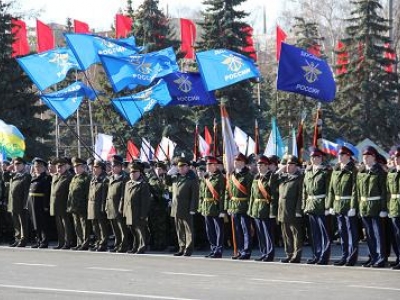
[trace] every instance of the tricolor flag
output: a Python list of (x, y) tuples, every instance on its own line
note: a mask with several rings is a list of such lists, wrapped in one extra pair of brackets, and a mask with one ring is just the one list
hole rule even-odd
[(95, 152), (102, 160), (106, 161), (109, 157), (110, 152), (112, 151), (113, 145), (113, 136), (99, 133), (97, 136), (95, 146)]
[(140, 160), (143, 162), (149, 162), (153, 159), (154, 153), (154, 148), (153, 148), (148, 140), (144, 138), (142, 138), (142, 140), (140, 152)]
[(238, 148), (235, 142), (232, 130), (228, 113), (225, 106), (221, 104), (221, 116), (223, 147), (223, 163), (227, 174), (233, 173), (234, 169), (233, 161), (234, 163), (234, 158), (239, 152)]
[(338, 154), (338, 144), (335, 143), (325, 139), (322, 139), (322, 144), (321, 151), (322, 151), (327, 154), (329, 154), (333, 156), (337, 156)]

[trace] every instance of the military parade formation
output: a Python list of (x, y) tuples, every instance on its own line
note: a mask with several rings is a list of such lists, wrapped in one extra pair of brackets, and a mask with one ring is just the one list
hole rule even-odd
[[(312, 256), (306, 259), (305, 264), (353, 266), (361, 262), (363, 267), (400, 269), (400, 148), (386, 161), (373, 146), (367, 146), (362, 153), (362, 162), (355, 162), (353, 151), (342, 145), (338, 152), (337, 162), (333, 167), (328, 163), (323, 152), (315, 147), (310, 153), (310, 161), (301, 163), (296, 156), (288, 155), (282, 157), (261, 155), (249, 158), (240, 153), (234, 157), (234, 172), (226, 174), (221, 157), (209, 156), (200, 161), (190, 162), (184, 157), (177, 157), (171, 162), (143, 162), (136, 160), (127, 164), (120, 155), (113, 155), (110, 161), (62, 157), (48, 161), (36, 156), (29, 165), (21, 156), (3, 161), (0, 185), (1, 193), (0, 238), (12, 247), (48, 248), (52, 235), (58, 242), (52, 249), (143, 254), (147, 251), (172, 251), (174, 256), (191, 256), (199, 244), (208, 244), (210, 251), (205, 257), (212, 259), (222, 258), (225, 249), (233, 248), (232, 260), (249, 260), (252, 256), (252, 250), (258, 245), (260, 255), (254, 259), (260, 262), (276, 261), (275, 248), (283, 245), (286, 256), (279, 260), (283, 263), (302, 263), (303, 245), (311, 244)], [(331, 244), (336, 238), (340, 239), (341, 253), (339, 260), (331, 262)], [(368, 261), (358, 262), (359, 243), (364, 240), (370, 253)], [(390, 263), (388, 259), (392, 250), (397, 260)]]

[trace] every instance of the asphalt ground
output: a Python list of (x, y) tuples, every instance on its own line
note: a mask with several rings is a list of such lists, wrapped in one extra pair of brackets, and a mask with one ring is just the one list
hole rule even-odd
[[(238, 261), (230, 259), (231, 251), (226, 250), (222, 259), (203, 258), (207, 251), (197, 251), (190, 257), (175, 257), (169, 252), (150, 252), (141, 255), (64, 250), (20, 248), (13, 248), (3, 245), (0, 249), (0, 299), (178, 299), (196, 300), (205, 299), (353, 299), (400, 299), (400, 272), (389, 268), (378, 269), (364, 268), (359, 264), (353, 267), (338, 267), (331, 265), (324, 266), (301, 264), (282, 264), (278, 260), (284, 256), (283, 248), (277, 248), (275, 262)], [(360, 244), (360, 263), (368, 258), (365, 244)], [(340, 246), (333, 244), (331, 261), (339, 258)], [(310, 247), (304, 247), (303, 262), (311, 256)], [(256, 250), (251, 258), (256, 258), (258, 254)]]

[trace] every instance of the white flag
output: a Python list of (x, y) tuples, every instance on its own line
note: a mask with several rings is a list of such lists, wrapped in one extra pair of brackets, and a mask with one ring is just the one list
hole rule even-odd
[(142, 142), (140, 152), (140, 160), (143, 162), (148, 162), (153, 158), (154, 152), (154, 148), (151, 146), (149, 141), (144, 138), (142, 138)]
[(103, 160), (107, 160), (109, 154), (113, 147), (113, 136), (99, 133), (97, 136), (95, 146), (95, 153)]
[(198, 147), (199, 153), (201, 157), (205, 157), (205, 156), (209, 155), (211, 146), (207, 143), (205, 139), (200, 135), (198, 135)]
[(254, 153), (255, 144), (254, 140), (238, 127), (236, 126), (234, 130), (234, 136), (235, 142), (238, 147), (239, 151), (247, 157)]
[(167, 137), (162, 137), (162, 138), (157, 148), (156, 153), (157, 160), (162, 161), (171, 161), (173, 158), (176, 145), (176, 143), (171, 140)]
[(231, 126), (229, 116), (226, 110), (225, 106), (221, 105), (221, 123), (222, 127), (223, 147), (224, 152), (223, 155), (223, 159), (224, 167), (227, 173), (227, 174), (231, 174), (234, 170), (233, 161), (234, 163), (234, 158), (239, 152), (238, 148), (235, 143)]

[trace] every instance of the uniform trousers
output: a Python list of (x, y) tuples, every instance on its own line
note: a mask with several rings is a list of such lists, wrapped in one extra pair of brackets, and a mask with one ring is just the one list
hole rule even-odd
[(28, 211), (26, 210), (22, 210), (22, 211), (17, 213), (15, 212), (12, 213), (12, 217), (14, 230), (14, 236), (16, 241), (26, 241), (28, 237)]
[(345, 263), (354, 264), (357, 262), (358, 256), (359, 233), (358, 224), (358, 220), (356, 216), (348, 217), (347, 215), (339, 214), (337, 217), (338, 228), (341, 240), (342, 255), (341, 260), (347, 262)]
[(218, 217), (206, 216), (205, 217), (205, 223), (207, 236), (211, 251), (212, 254), (222, 254), (223, 250), (224, 233), (223, 228), (223, 218)]
[(189, 217), (185, 218), (181, 218), (175, 217), (175, 225), (177, 233), (178, 241), (179, 246), (180, 250), (186, 252), (190, 254), (193, 252), (193, 216), (190, 215)]
[(97, 218), (99, 219), (95, 219), (91, 220), (93, 231), (96, 237), (96, 247), (103, 247), (101, 248), (107, 247), (107, 237), (108, 239), (107, 228), (106, 219), (104, 218)]
[(261, 258), (266, 258), (272, 260), (274, 257), (275, 252), (274, 249), (274, 241), (272, 233), (272, 228), (271, 226), (272, 222), (275, 222), (275, 219), (265, 218), (254, 218), (254, 220), (256, 227), (258, 240), (259, 244), (259, 248), (261, 253)]
[(384, 247), (382, 243), (382, 234), (381, 221), (379, 216), (375, 217), (362, 217), (362, 221), (366, 232), (367, 243), (371, 259), (371, 264), (375, 264), (384, 263), (385, 259)]
[(87, 216), (82, 214), (72, 213), (77, 240), (77, 246), (88, 247), (89, 245), (89, 224), (87, 220)]
[(291, 221), (287, 221), (281, 222), (282, 238), (283, 238), (284, 246), (287, 257), (291, 260), (296, 261), (300, 261), (302, 256), (303, 236), (301, 225), (301, 218), (296, 218)]
[(121, 216), (117, 216), (119, 217), (113, 219), (109, 219), (113, 232), (115, 238), (113, 246), (115, 250), (127, 248), (126, 242), (126, 238), (127, 234), (126, 229), (126, 225), (123, 218)]
[(63, 215), (55, 215), (55, 219), (58, 238), (58, 245), (61, 246), (67, 246), (69, 247), (72, 243), (72, 226), (71, 222), (70, 217), (67, 213)]
[(238, 252), (241, 256), (250, 256), (252, 248), (251, 241), (251, 221), (250, 217), (246, 214), (239, 213), (235, 213), (232, 215), (234, 224), (234, 232), (237, 246)]
[(138, 219), (140, 220), (135, 220), (131, 226), (130, 227), (131, 232), (133, 236), (133, 251), (136, 251), (140, 253), (144, 253), (146, 249), (146, 240), (148, 229), (148, 221), (145, 219)]
[(313, 251), (314, 259), (318, 262), (326, 264), (329, 260), (331, 243), (330, 242), (330, 238), (327, 231), (325, 223), (325, 215), (319, 215), (309, 214), (308, 217), (311, 231), (312, 239), (312, 247)]
[(391, 218), (392, 230), (392, 236), (393, 236), (392, 240), (392, 244), (393, 250), (396, 256), (396, 261), (399, 261), (400, 263), (400, 217), (393, 217)]

